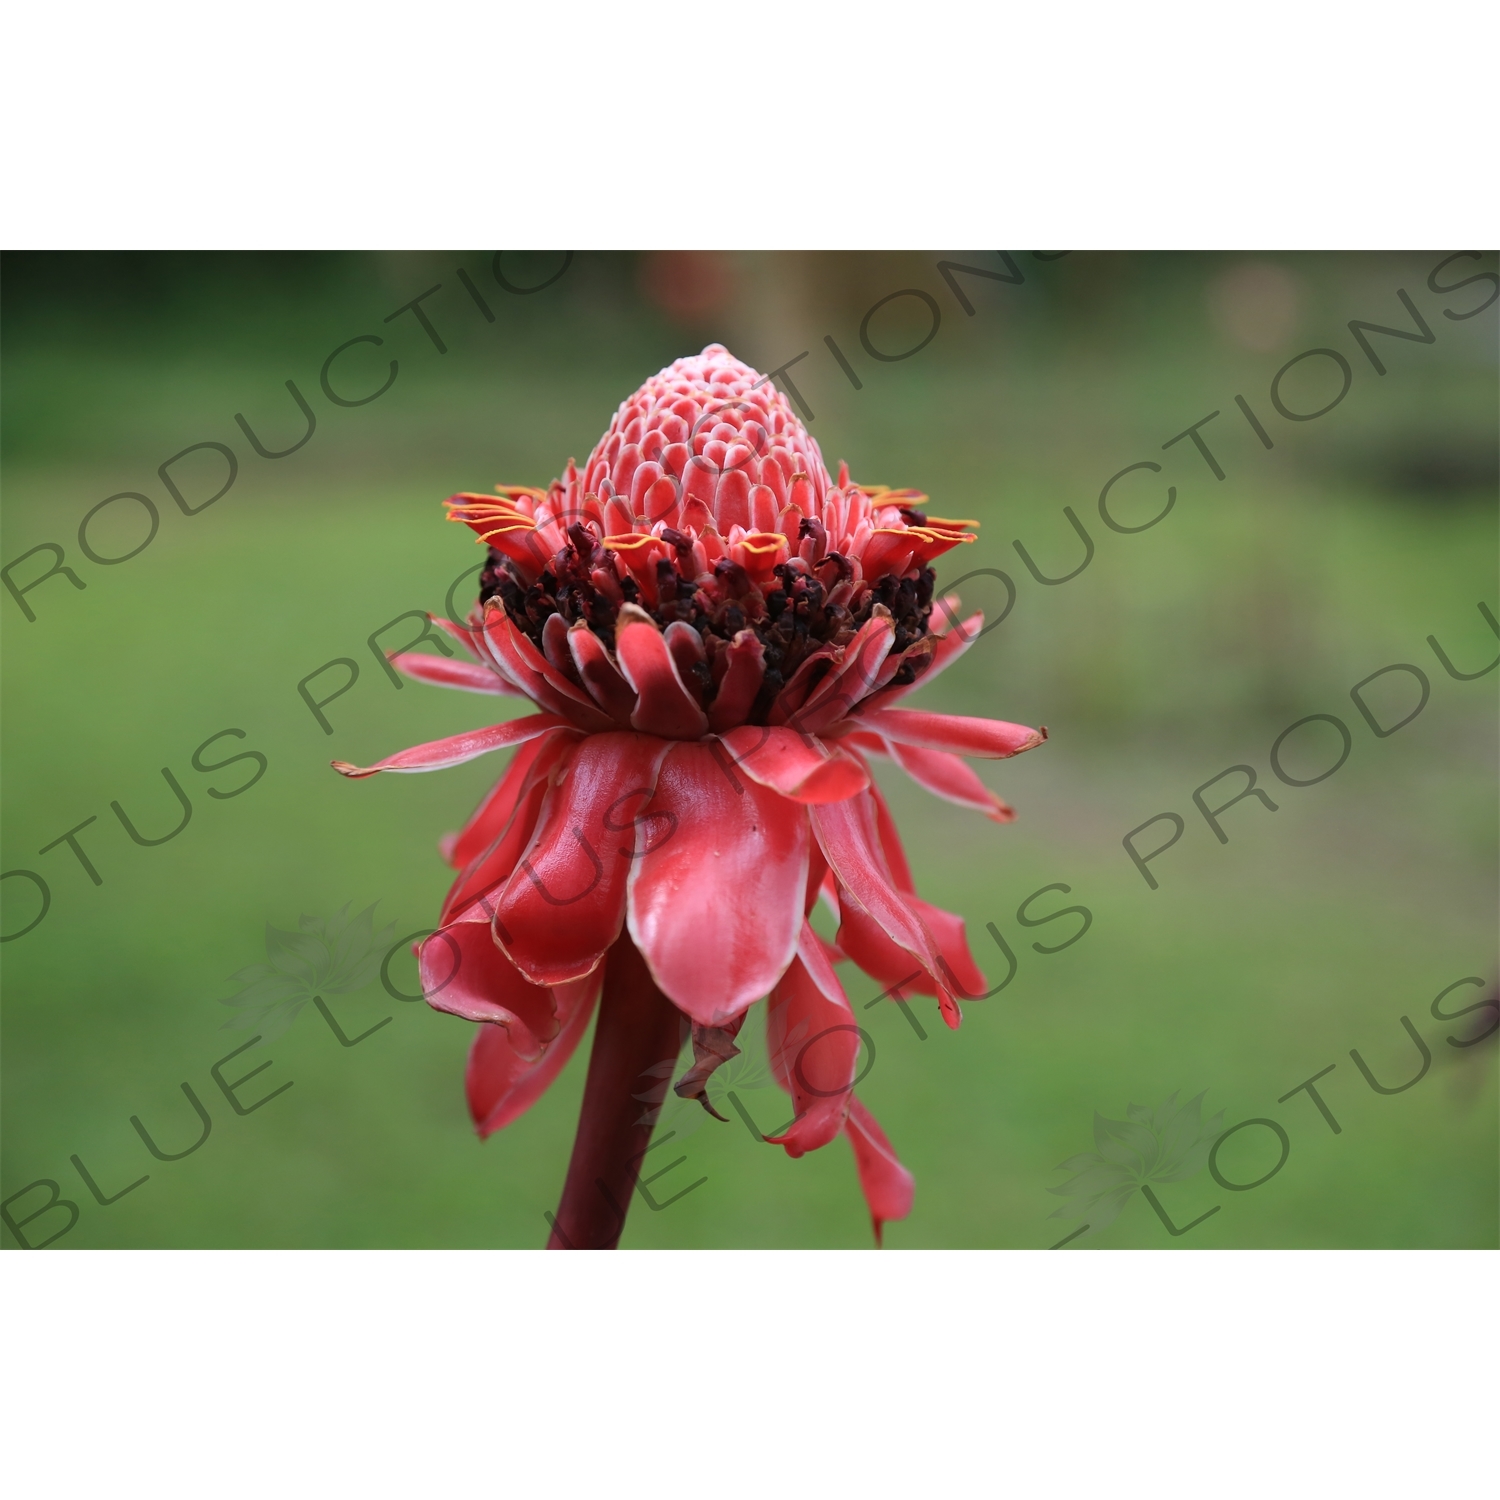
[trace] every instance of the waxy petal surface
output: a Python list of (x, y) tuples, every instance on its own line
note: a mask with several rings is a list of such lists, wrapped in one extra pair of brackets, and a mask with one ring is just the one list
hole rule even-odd
[(855, 1078), (861, 1037), (847, 1000), (818, 937), (805, 923), (796, 958), (773, 990), (768, 1004), (766, 1043), (774, 1075), (791, 1096), (797, 1113), (793, 1123), (781, 1136), (766, 1138), (795, 1158), (828, 1144), (842, 1128)]
[(388, 659), (397, 670), (414, 680), (436, 685), (450, 687), (481, 694), (519, 696), (515, 687), (486, 665), (422, 652), (392, 653)]
[(487, 913), (475, 906), (462, 919), (442, 927), (422, 942), (418, 961), (424, 995), (430, 1007), (466, 1020), (490, 1023), (506, 1029), (512, 1048), (521, 1059), (534, 1062), (559, 1030), (550, 989), (530, 984), (494, 944)]
[(871, 729), (888, 739), (907, 744), (979, 758), (1007, 758), (1044, 743), (1045, 731), (1002, 721), (893, 708), (861, 712), (848, 722), (853, 726)]
[(468, 1058), (465, 1080), (467, 1101), (477, 1132), (482, 1140), (515, 1120), (535, 1102), (564, 1067), (585, 1034), (599, 993), (601, 974), (597, 972), (579, 981), (553, 989), (555, 1008), (563, 1027), (538, 1058), (527, 1060), (515, 1050), (505, 1029), (492, 1025), (479, 1025)]
[(585, 686), (598, 705), (621, 728), (631, 727), (631, 717), (636, 705), (636, 694), (609, 656), (602, 642), (585, 626), (576, 626), (569, 633), (568, 644), (576, 668)]
[[(813, 829), (839, 883), (842, 908), (850, 897), (894, 944), (910, 953), (929, 974), (945, 977), (936, 943), (911, 904), (911, 898), (898, 892), (892, 883), (880, 851), (874, 801), (866, 794), (843, 802), (810, 808)], [(945, 983), (939, 983), (938, 998), (948, 1026), (956, 1028), (960, 1015)], [(842, 934), (838, 945), (846, 952), (851, 952)]]
[(853, 1147), (860, 1184), (870, 1212), (877, 1245), (883, 1244), (883, 1227), (886, 1222), (902, 1219), (910, 1213), (914, 1195), (914, 1178), (900, 1162), (879, 1124), (859, 1100), (851, 1096), (845, 1131)]
[(485, 617), (484, 639), (502, 671), (517, 684), (519, 690), (548, 712), (567, 717), (580, 727), (590, 731), (603, 731), (615, 727), (608, 715), (581, 689), (569, 682), (513, 624), (500, 609), (492, 608)]
[(874, 688), (894, 638), (894, 626), (888, 613), (871, 618), (850, 643), (842, 660), (815, 687), (802, 705), (785, 721), (794, 728), (808, 734), (816, 734), (847, 717)]
[(550, 745), (553, 749), (571, 736), (556, 734), (539, 736), (518, 746), (505, 772), (458, 833), (450, 836), (444, 846), (444, 859), (455, 869), (462, 870), (503, 832), (513, 813), (531, 767)]
[(523, 743), (556, 728), (570, 729), (574, 727), (568, 720), (555, 715), (542, 713), (528, 716), (421, 745), (397, 753), (371, 766), (362, 768), (338, 760), (331, 763), (341, 774), (352, 779), (362, 778), (384, 771), (414, 773), (446, 768), (466, 762), (482, 755)]
[(907, 991), (940, 997), (945, 989), (963, 999), (983, 998), (986, 984), (968, 946), (964, 919), (908, 893), (902, 893), (905, 901), (931, 937), (944, 965), (940, 979), (916, 960), (910, 951), (893, 940), (876, 920), (851, 902), (841, 902), (838, 948), (864, 972), (902, 999)]
[(836, 750), (830, 751), (822, 742), (789, 728), (745, 725), (719, 736), (737, 771), (795, 801), (811, 804), (843, 800), (864, 790), (870, 782), (866, 769), (856, 761)]
[(683, 684), (662, 633), (648, 618), (626, 622), (617, 632), (616, 654), (623, 672), (638, 696), (631, 718), (632, 725), (642, 732), (671, 739), (699, 740), (709, 731), (707, 717)]
[(1015, 820), (1015, 811), (984, 784), (972, 768), (955, 754), (887, 740), (888, 754), (920, 786), (945, 800), (980, 812), (993, 821), (1004, 824)]
[(597, 965), (620, 932), (624, 921), (627, 882), (642, 829), (658, 825), (642, 815), (656, 785), (657, 767), (668, 745), (652, 737), (619, 731), (592, 735), (578, 742), (559, 765), (529, 845), (496, 903), (495, 932), (502, 946), (525, 976), (537, 984), (554, 985), (583, 977)]
[(550, 782), (556, 756), (530, 766), (518, 791), (512, 813), (491, 841), (477, 852), (454, 882), (444, 902), (440, 922), (445, 923), (456, 919), (458, 913), (482, 898), (487, 901), (488, 920), (493, 918), (498, 890), (511, 876), (532, 838)]
[(630, 883), (628, 928), (659, 986), (680, 1009), (702, 1025), (723, 1026), (771, 989), (793, 959), (801, 926), (809, 856), (809, 836), (806, 809), (743, 777), (737, 793), (710, 745), (676, 744), (662, 762), (650, 813), (669, 816), (671, 824), (637, 859)]

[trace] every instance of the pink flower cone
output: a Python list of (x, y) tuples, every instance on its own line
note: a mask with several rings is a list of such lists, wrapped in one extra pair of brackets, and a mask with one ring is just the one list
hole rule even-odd
[[(539, 712), (401, 752), (365, 769), (335, 762), (345, 776), (435, 769), (515, 746), (508, 770), (443, 854), (459, 873), (418, 961), (431, 1006), (479, 1024), (466, 1071), (468, 1102), (481, 1138), (518, 1118), (560, 1072), (600, 1005), (582, 1116), (551, 1246), (611, 1247), (617, 1242), (652, 1127), (669, 1069), (690, 1029), (696, 1060), (675, 1089), (708, 1105), (706, 1079), (729, 1056), (749, 1006), (766, 997), (771, 1069), (796, 1106), (794, 1123), (776, 1140), (793, 1158), (847, 1135), (875, 1228), (909, 1213), (914, 1181), (853, 1091), (859, 1036), (834, 964), (848, 957), (879, 983), (933, 994), (949, 1027), (985, 986), (959, 918), (922, 902), (867, 759), (886, 755), (929, 791), (1003, 823), (1014, 815), (976, 776), (964, 758), (1007, 758), (1044, 741), (1045, 730), (898, 707), (913, 687), (945, 670), (977, 636), (981, 615), (959, 622), (953, 600), (934, 601), (934, 559), (974, 538), (971, 523), (927, 516), (921, 494), (830, 478), (817, 446), (778, 391), (715, 344), (657, 374), (623, 405), (581, 472), (572, 462), (547, 491), (512, 485), (449, 501), (450, 519), (467, 524), (490, 549), (479, 600), (464, 626), (439, 621), (476, 659), (399, 654), (392, 661), (411, 678), (472, 691), (528, 697)], [(821, 893), (840, 913), (837, 948), (815, 935), (808, 918)]]

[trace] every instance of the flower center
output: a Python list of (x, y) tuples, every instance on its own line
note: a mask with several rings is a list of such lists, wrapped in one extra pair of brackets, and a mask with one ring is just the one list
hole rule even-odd
[[(712, 575), (688, 576), (680, 567), (692, 559), (692, 540), (669, 529), (662, 537), (676, 552), (676, 560), (662, 556), (655, 564), (656, 602), (648, 601), (633, 577), (617, 578), (613, 555), (587, 526), (578, 523), (568, 528), (569, 542), (529, 586), (506, 556), (491, 546), (480, 582), (480, 604), (497, 597), (516, 626), (542, 651), (545, 625), (555, 613), (570, 625), (581, 621), (612, 650), (618, 609), (626, 602), (645, 610), (662, 628), (679, 621), (698, 631), (705, 657), (690, 668), (704, 708), (712, 704), (722, 672), (715, 670), (717, 659), (741, 631), (752, 630), (764, 651), (765, 676), (749, 722), (763, 722), (780, 690), (806, 658), (827, 647), (846, 647), (879, 605), (889, 611), (896, 631), (891, 650), (898, 655), (927, 635), (933, 605), (934, 569), (923, 566), (911, 578), (893, 574), (852, 584), (854, 570), (841, 554), (829, 551), (814, 568), (798, 557), (774, 567), (774, 580), (758, 587), (743, 567), (726, 558), (715, 564)], [(903, 663), (892, 683), (903, 686), (915, 680), (917, 667)]]

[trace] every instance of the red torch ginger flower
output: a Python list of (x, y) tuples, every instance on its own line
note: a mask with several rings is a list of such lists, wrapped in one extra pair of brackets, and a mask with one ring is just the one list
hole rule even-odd
[[(959, 918), (921, 900), (867, 758), (886, 755), (928, 790), (1003, 823), (1014, 816), (962, 759), (1008, 757), (1041, 743), (1045, 730), (896, 706), (958, 658), (977, 635), (981, 615), (959, 622), (949, 599), (934, 606), (934, 559), (973, 538), (973, 522), (933, 518), (917, 492), (831, 479), (814, 442), (779, 391), (716, 344), (659, 372), (622, 406), (581, 471), (572, 462), (547, 491), (514, 485), (451, 499), (449, 519), (467, 524), (489, 548), (479, 600), (464, 626), (438, 620), (477, 660), (403, 653), (392, 660), (412, 678), (482, 693), (525, 696), (540, 712), (401, 752), (365, 769), (334, 763), (346, 775), (432, 770), (515, 746), (509, 768), (444, 854), (459, 872), (418, 963), (431, 1006), (480, 1024), (467, 1065), (467, 1099), (481, 1138), (516, 1119), (568, 1061), (603, 993), (577, 1139), (551, 1245), (613, 1246), (658, 1112), (664, 1079), (690, 1028), (695, 1060), (675, 1090), (708, 1106), (707, 1079), (730, 1056), (749, 1007), (765, 996), (771, 1069), (795, 1105), (795, 1120), (774, 1141), (795, 1158), (847, 1134), (875, 1227), (909, 1212), (914, 1182), (853, 1090), (860, 1034), (833, 965), (847, 957), (882, 985), (934, 995), (949, 1026), (985, 987)], [(839, 911), (837, 947), (819, 938), (807, 920), (820, 893)]]

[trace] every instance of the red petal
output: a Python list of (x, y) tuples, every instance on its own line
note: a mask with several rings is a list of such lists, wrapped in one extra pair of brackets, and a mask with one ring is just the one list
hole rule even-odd
[(814, 937), (816, 944), (826, 960), (831, 966), (848, 960), (849, 956), (842, 951), (837, 945), (828, 941), (815, 932)]
[(915, 885), (896, 824), (878, 784), (871, 778), (870, 795), (875, 808), (877, 829), (882, 853), (893, 882), (899, 891), (915, 893)]
[(743, 723), (750, 713), (764, 679), (764, 653), (762, 644), (752, 631), (744, 630), (736, 634), (727, 651), (728, 665), (709, 710), (710, 726), (717, 731), (725, 731)]
[(498, 888), (509, 879), (532, 838), (544, 799), (549, 789), (552, 769), (559, 755), (567, 746), (563, 741), (553, 752), (530, 767), (517, 795), (516, 806), (511, 816), (488, 845), (479, 850), (453, 884), (443, 905), (440, 923), (455, 920), (457, 913), (483, 898), (488, 898), (487, 915), (492, 919)]
[(607, 730), (614, 727), (612, 721), (583, 691), (572, 684), (546, 660), (529, 639), (519, 632), (501, 609), (492, 607), (485, 617), (484, 638), (499, 665), (525, 695), (550, 712), (567, 716), (581, 727), (591, 730)]
[(388, 659), (396, 669), (414, 680), (485, 694), (518, 695), (515, 687), (486, 665), (420, 652), (392, 653)]
[(906, 949), (891, 939), (880, 924), (845, 895), (840, 904), (840, 923), (836, 937), (840, 950), (864, 972), (885, 989), (904, 999), (908, 989), (930, 994), (930, 978), (920, 962)]
[(649, 514), (646, 503), (646, 493), (662, 476), (661, 465), (653, 460), (641, 464), (632, 475), (630, 487), (630, 502), (629, 509), (633, 516)]
[(902, 1219), (910, 1213), (914, 1195), (914, 1178), (900, 1162), (878, 1123), (858, 1099), (851, 1096), (845, 1131), (853, 1147), (861, 1187), (871, 1215), (877, 1246), (883, 1242), (883, 1226), (885, 1222)]
[(640, 732), (672, 739), (698, 740), (709, 731), (707, 718), (682, 683), (660, 629), (640, 611), (634, 611), (640, 618), (631, 618), (629, 605), (620, 611), (621, 626), (617, 629), (616, 654), (624, 673), (639, 697), (630, 721)]
[(419, 772), (450, 767), (476, 758), (481, 755), (512, 746), (534, 738), (553, 728), (574, 728), (569, 720), (543, 712), (410, 748), (363, 769), (338, 760), (331, 763), (341, 774), (352, 779), (363, 778), (381, 771)]
[(915, 964), (912, 953), (892, 940), (874, 919), (851, 902), (841, 902), (838, 948), (870, 977), (893, 992), (912, 992), (941, 997), (945, 988), (968, 1000), (985, 997), (986, 983), (968, 947), (964, 919), (935, 906), (908, 892), (902, 898), (928, 931), (944, 963), (941, 983), (930, 971)]
[(832, 647), (826, 646), (805, 656), (792, 675), (776, 696), (770, 712), (769, 722), (775, 725), (786, 724), (803, 705), (813, 690), (836, 669), (839, 656)]
[(839, 801), (863, 791), (869, 784), (868, 772), (857, 761), (839, 752), (832, 753), (819, 741), (789, 728), (745, 725), (720, 736), (736, 766), (752, 779), (795, 801), (812, 804)]
[(663, 522), (675, 525), (679, 518), (679, 503), (682, 498), (678, 482), (672, 477), (664, 475), (651, 484), (641, 497), (636, 509), (648, 524)]
[(722, 1026), (771, 989), (792, 960), (803, 919), (803, 899), (809, 859), (808, 823), (805, 809), (748, 779), (730, 780), (731, 773), (716, 757), (717, 746), (676, 744), (662, 763), (650, 812), (673, 819), (666, 834), (653, 837), (651, 849), (638, 855), (630, 883), (629, 928), (658, 985), (678, 1007), (701, 1025)]
[[(910, 901), (936, 941), (945, 966), (943, 975), (947, 985), (961, 998), (973, 1000), (986, 997), (986, 980), (973, 957), (967, 941), (965, 919), (959, 915), (935, 906), (917, 897), (910, 897)], [(926, 978), (916, 987), (921, 994), (938, 994), (938, 987)]]
[(801, 708), (789, 716), (787, 722), (804, 733), (814, 734), (844, 718), (873, 690), (894, 638), (894, 624), (887, 613), (870, 619), (846, 649), (843, 659), (812, 691)]
[[(752, 485), (750, 493), (750, 508), (751, 520), (746, 530), (764, 532), (779, 530), (778, 521), (779, 503), (773, 490), (763, 483)], [(789, 543), (794, 543), (795, 533), (787, 539)]]
[[(736, 467), (723, 474), (718, 480), (712, 501), (717, 527), (721, 534), (727, 537), (732, 525), (739, 525), (749, 531), (752, 526), (752, 509), (750, 499), (751, 481), (742, 467)], [(689, 493), (698, 493), (690, 483)]]
[(878, 709), (857, 714), (851, 722), (858, 726), (872, 729), (891, 740), (966, 756), (986, 758), (1007, 758), (1044, 743), (1046, 732), (1002, 721), (901, 709)]
[(550, 666), (575, 687), (582, 687), (582, 682), (570, 651), (568, 641), (570, 626), (560, 613), (555, 613), (548, 617), (543, 627), (542, 654)]
[(501, 945), (527, 978), (538, 984), (555, 985), (584, 976), (596, 966), (622, 929), (626, 901), (626, 885), (637, 840), (660, 826), (642, 813), (656, 785), (657, 766), (667, 746), (657, 739), (629, 733), (613, 732), (589, 736), (576, 744), (557, 770), (528, 848), (496, 903), (495, 930)]
[(889, 758), (892, 754), (889, 742), (878, 735), (862, 730), (854, 729), (838, 734), (837, 743), (847, 750), (857, 750), (866, 754), (876, 754)]
[(860, 562), (867, 578), (876, 579), (888, 573), (902, 574), (912, 562), (915, 538), (908, 529), (877, 528), (864, 549)]
[(485, 654), (475, 638), (474, 632), (466, 626), (442, 617), (429, 614), (427, 618), (435, 627), (443, 631), (464, 646), (471, 656), (482, 659)]
[(684, 688), (696, 703), (700, 701), (701, 691), (698, 685), (698, 674), (693, 670), (707, 659), (702, 637), (696, 629), (682, 621), (673, 621), (664, 629), (663, 638)]
[(529, 983), (495, 945), (486, 911), (476, 905), (462, 919), (446, 925), (423, 941), (419, 951), (419, 967), (424, 995), (431, 1008), (472, 1021), (492, 1023), (507, 1029), (513, 1050), (525, 1061), (535, 1061), (559, 1030), (551, 990)]
[(1012, 822), (1016, 816), (1014, 810), (987, 787), (964, 761), (950, 753), (887, 741), (890, 755), (903, 770), (925, 789), (948, 801), (983, 812), (991, 820), (1001, 823)]
[[(879, 848), (874, 802), (867, 794), (839, 803), (816, 806), (809, 810), (814, 830), (841, 887), (841, 906), (846, 896), (853, 899), (893, 943), (909, 952), (929, 974), (946, 977), (937, 945), (910, 903), (915, 898), (899, 893), (893, 886)], [(944, 981), (937, 988), (945, 1021), (953, 1028), (958, 1024), (958, 1010)], [(856, 940), (851, 929), (848, 942), (841, 931), (839, 946), (859, 961), (849, 943)]]
[(507, 1032), (496, 1025), (479, 1026), (468, 1057), (465, 1081), (470, 1112), (481, 1140), (513, 1121), (528, 1109), (561, 1071), (585, 1033), (598, 995), (602, 972), (598, 971), (583, 980), (553, 990), (562, 1029), (538, 1059), (529, 1062), (514, 1051)]
[(513, 814), (529, 773), (538, 756), (550, 746), (554, 751), (566, 736), (560, 733), (530, 740), (519, 747), (503, 775), (459, 833), (454, 836), (446, 854), (447, 861), (456, 869), (462, 870), (500, 836)]
[[(888, 707), (898, 702), (909, 693), (933, 680), (963, 655), (978, 638), (983, 621), (983, 612), (977, 612), (965, 620), (929, 638), (932, 642), (930, 662), (913, 683), (883, 688), (866, 702), (863, 711), (867, 713), (874, 709)], [(940, 611), (946, 623), (946, 611), (940, 602), (935, 606), (933, 619), (938, 619)]]
[(793, 1098), (797, 1118), (783, 1136), (766, 1138), (795, 1158), (830, 1143), (843, 1125), (855, 1076), (860, 1043), (859, 1032), (845, 996), (812, 928), (804, 924), (797, 957), (772, 991), (767, 1010), (767, 1046), (774, 1075)]
[(620, 728), (628, 727), (636, 702), (636, 694), (609, 656), (602, 642), (581, 621), (570, 629), (568, 643), (576, 667), (584, 684), (594, 699)]

